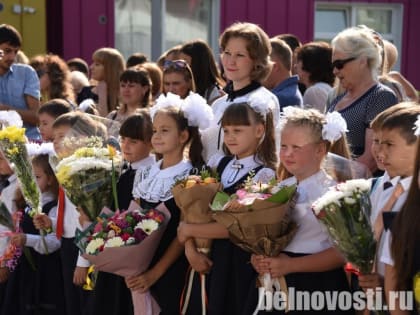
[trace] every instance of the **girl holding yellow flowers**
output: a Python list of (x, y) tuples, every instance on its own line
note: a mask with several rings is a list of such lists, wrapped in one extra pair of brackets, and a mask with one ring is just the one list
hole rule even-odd
[[(23, 232), (13, 234), (10, 239), (14, 245), (26, 248), (30, 255), (22, 255), (19, 259), (16, 269), (10, 275), (7, 283), (5, 296), (2, 305), (2, 314), (13, 314), (17, 315), (30, 314), (26, 311), (29, 309), (37, 310), (40, 314), (61, 314), (65, 313), (62, 281), (60, 255), (59, 252), (60, 242), (54, 233), (50, 233), (45, 236), (48, 252), (46, 252), (40, 233), (28, 211), (24, 212), (20, 225)], [(32, 160), (32, 165), (38, 186), (41, 192), (41, 198), (42, 212), (52, 220), (56, 220), (57, 206), (58, 183), (53, 171), (51, 168), (47, 154), (38, 154)]]
[[(397, 215), (393, 223), (391, 233), (386, 232), (384, 250), (381, 257), (381, 262), (386, 263), (385, 272), (385, 289), (388, 302), (390, 306), (395, 302), (395, 310), (389, 310), (392, 315), (420, 314), (420, 228), (420, 213), (419, 209), (420, 199), (420, 141), (417, 139), (417, 151), (413, 177), (406, 201), (402, 209)], [(404, 305), (400, 305), (401, 299), (390, 301), (392, 291), (413, 291), (415, 298), (414, 305)], [(420, 115), (415, 125), (415, 133), (418, 138), (420, 135)], [(412, 310), (403, 309), (406, 306)]]

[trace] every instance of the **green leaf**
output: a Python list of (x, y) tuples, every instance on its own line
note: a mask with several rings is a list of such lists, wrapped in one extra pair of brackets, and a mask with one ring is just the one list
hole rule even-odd
[(222, 211), (225, 204), (229, 201), (230, 201), (230, 196), (227, 194), (223, 192), (217, 192), (210, 207), (213, 211)]
[(296, 185), (292, 185), (290, 186), (286, 186), (284, 187), (279, 191), (267, 199), (267, 201), (275, 203), (283, 204), (290, 200), (296, 190)]

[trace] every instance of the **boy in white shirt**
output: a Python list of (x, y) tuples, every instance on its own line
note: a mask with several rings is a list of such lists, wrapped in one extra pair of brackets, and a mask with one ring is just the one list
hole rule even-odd
[[(410, 103), (401, 103), (386, 110), (377, 116), (372, 124), (378, 126), (376, 136), (379, 136), (376, 143), (374, 138), (374, 146), (376, 145), (377, 151), (374, 148), (374, 155), (378, 162), (379, 167), (383, 166), (385, 172), (384, 176), (378, 179), (371, 195), (372, 206), (371, 221), (374, 231), (375, 237), (379, 243), (377, 257), (380, 257), (383, 250), (384, 239), (383, 235), (384, 225), (383, 216), (390, 217), (389, 213), (395, 212), (399, 211), (407, 198), (408, 190), (412, 179), (414, 163), (416, 151), (416, 142), (417, 138), (414, 134), (413, 127), (417, 117), (420, 113), (420, 108), (418, 104)], [(359, 284), (363, 289), (383, 287), (383, 278), (385, 270), (383, 263), (377, 262), (372, 274), (359, 276)]]

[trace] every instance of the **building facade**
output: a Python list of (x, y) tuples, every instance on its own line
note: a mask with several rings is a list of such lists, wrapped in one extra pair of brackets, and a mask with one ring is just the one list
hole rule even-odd
[(224, 28), (237, 21), (248, 21), (258, 24), (271, 36), (283, 33), (294, 33), (304, 42), (315, 40), (324, 40), (329, 41), (341, 30), (347, 27), (363, 24), (373, 28), (398, 47), (400, 54), (396, 69), (400, 71), (420, 90), (420, 74), (416, 67), (416, 57), (420, 55), (419, 35), (416, 30), (420, 28), (420, 0), (239, 0), (54, 0), (22, 0), (19, 8), (10, 0), (0, 0), (0, 21), (22, 26), (24, 37), (24, 49), (30, 54), (48, 51), (62, 55), (66, 59), (74, 57), (81, 57), (90, 62), (92, 53), (98, 48), (107, 46), (119, 49), (126, 57), (135, 52), (141, 51), (154, 60), (164, 51), (173, 46), (187, 40), (201, 38), (208, 41), (215, 51), (218, 52), (217, 38)]

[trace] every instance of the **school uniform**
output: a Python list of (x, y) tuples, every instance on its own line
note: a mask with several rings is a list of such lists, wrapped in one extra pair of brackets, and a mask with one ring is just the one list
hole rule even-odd
[[(54, 315), (63, 315), (65, 311), (61, 272), (61, 264), (59, 252), (60, 242), (56, 237), (55, 233), (49, 233), (44, 238), (49, 254), (38, 231), (33, 224), (33, 220), (29, 213), (30, 209), (26, 209), (22, 219), (21, 226), (22, 232), (26, 234), (26, 242), (25, 246), (28, 250), (30, 254), (31, 262), (25, 254), (20, 257), (16, 269), (10, 274), (6, 289), (5, 299), (2, 308), (2, 314), (27, 315), (37, 314)], [(56, 211), (57, 199), (50, 193), (42, 193), (43, 212), (52, 218), (56, 216)]]
[[(294, 237), (284, 250), (284, 253), (291, 257), (300, 257), (318, 253), (331, 248), (333, 244), (326, 230), (314, 215), (311, 207), (314, 201), (323, 195), (332, 186), (336, 183), (325, 171), (321, 170), (298, 183), (295, 177), (288, 178), (279, 184), (280, 187), (297, 184), (297, 198), (295, 207), (292, 210), (292, 219), (298, 224), (298, 229)], [(290, 288), (294, 288), (295, 291), (307, 291), (310, 293), (316, 291), (327, 292), (325, 291), (349, 292), (349, 287), (343, 266), (335, 269), (324, 272), (310, 272), (292, 273), (285, 276), (286, 282), (290, 292)], [(354, 314), (354, 310), (340, 311), (337, 304), (335, 306), (336, 310), (328, 311), (325, 309), (319, 311), (311, 310), (305, 310), (305, 314)], [(287, 315), (301, 314), (303, 310), (290, 310)], [(266, 313), (268, 314), (283, 314), (283, 311), (276, 311)], [(259, 314), (266, 314), (262, 310)]]
[[(248, 303), (253, 292), (251, 289), (255, 287), (256, 283), (256, 273), (250, 262), (250, 253), (243, 250), (228, 240), (230, 239), (217, 239), (213, 241), (210, 256), (213, 264), (208, 276), (208, 315), (237, 314), (247, 314), (247, 310), (250, 306)], [(210, 167), (217, 165), (217, 170), (220, 175), (222, 184), (226, 193), (230, 194), (234, 194), (249, 177), (250, 173), (254, 173), (253, 182), (267, 182), (275, 177), (275, 173), (272, 169), (265, 167), (261, 161), (252, 156), (241, 159), (237, 159), (231, 156), (224, 156), (226, 157), (210, 159), (209, 164)]]
[[(91, 263), (82, 257), (78, 248), (75, 244), (75, 235), (76, 229), (83, 230), (79, 222), (79, 213), (74, 205), (67, 196), (64, 196), (63, 201), (63, 205), (58, 204), (58, 212), (63, 211), (62, 216), (62, 223), (63, 230), (61, 236), (61, 244), (60, 255), (62, 263), (62, 270), (64, 293), (66, 304), (66, 315), (84, 315), (91, 314), (92, 308), (92, 293), (73, 283), (73, 277), (76, 266), (88, 268)], [(53, 227), (56, 229), (60, 224), (58, 219), (53, 221)]]
[[(378, 258), (379, 263), (383, 265), (388, 264), (386, 265), (394, 266), (394, 259), (391, 253), (392, 233), (391, 235), (392, 222), (386, 225), (383, 235), (383, 246)], [(413, 260), (414, 272), (410, 278), (414, 280), (415, 275), (420, 271), (420, 242), (415, 242), (415, 248), (413, 248), (414, 254)], [(407, 182), (403, 185), (404, 191), (400, 197), (391, 211), (396, 212), (400, 211), (407, 198), (408, 192)], [(414, 300), (414, 310), (409, 310), (411, 315), (416, 315), (420, 314), (420, 312), (416, 310), (416, 303)], [(406, 284), (410, 291), (413, 291), (413, 281), (411, 281)], [(401, 204), (397, 204), (400, 200), (401, 198), (402, 200)], [(416, 239), (419, 239), (418, 234)]]
[[(127, 288), (127, 286), (123, 277), (110, 273), (100, 271), (97, 277), (94, 292), (93, 314), (104, 315), (121, 315), (119, 314), (129, 315), (134, 313), (133, 308), (133, 303), (131, 295), (131, 290)], [(118, 179), (117, 188), (118, 203), (121, 211), (128, 209), (130, 203), (133, 199), (132, 193), (134, 180), (137, 170), (147, 167), (155, 163), (155, 156), (149, 156), (147, 158), (131, 163)]]
[[(378, 215), (384, 215), (379, 211), (381, 211), (391, 196), (397, 185), (400, 184), (404, 190), (392, 207), (390, 216), (393, 216), (393, 213), (400, 211), (405, 202), (407, 198), (409, 188), (412, 180), (412, 176), (401, 179), (399, 176), (390, 179), (386, 181), (387, 177), (385, 172), (383, 181), (377, 184), (382, 184), (378, 188), (381, 192), (376, 200), (372, 198), (372, 217), (373, 221), (371, 221), (373, 227)], [(376, 269), (377, 273), (384, 277), (385, 274), (385, 266), (379, 259), (381, 256), (385, 246), (385, 233), (382, 233), (379, 243), (377, 254), (378, 256)]]
[[(190, 173), (192, 166), (189, 161), (184, 160), (173, 166), (161, 170), (162, 159), (149, 167), (139, 170), (136, 174), (135, 181), (133, 187), (133, 194), (134, 198), (139, 199), (142, 207), (146, 209), (155, 207), (163, 202), (171, 214), (171, 218), (168, 224), (160, 242), (150, 265), (150, 269), (160, 260), (171, 243), (177, 236), (177, 230), (180, 220), (180, 210), (177, 206), (172, 195), (172, 186), (179, 180), (186, 178)], [(188, 266), (189, 265), (183, 252), (179, 258), (175, 261), (155, 284), (151, 288), (151, 293), (161, 308), (161, 315), (174, 314), (179, 315), (179, 304)]]
[[(0, 201), (2, 201), (11, 214), (17, 209), (14, 202), (13, 203), (17, 182), (17, 176), (14, 174), (11, 175), (7, 179), (3, 184), (3, 188), (0, 195)], [(7, 247), (8, 243), (8, 237), (0, 237), (0, 256), (2, 256)], [(8, 282), (0, 283), (0, 308), (3, 303), (6, 285)], [(0, 233), (4, 232), (9, 231), (5, 226), (0, 225)], [(2, 268), (8, 268), (4, 266), (0, 266)]]

